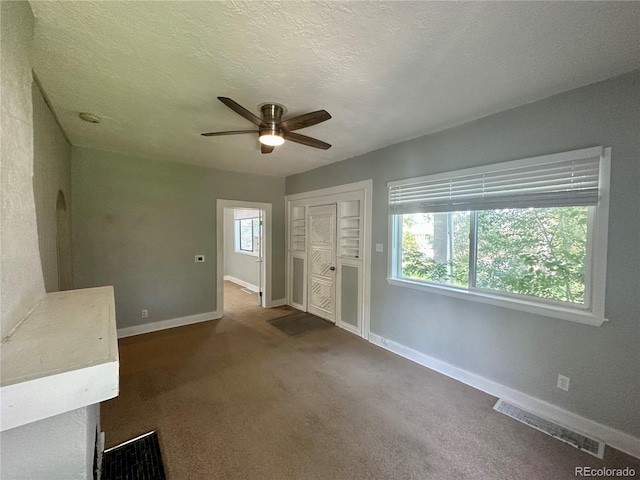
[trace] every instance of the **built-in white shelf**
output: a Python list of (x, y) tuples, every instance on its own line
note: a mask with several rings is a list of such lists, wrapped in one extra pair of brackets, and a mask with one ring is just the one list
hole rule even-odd
[(361, 226), (362, 209), (360, 200), (339, 201), (339, 247), (338, 256), (358, 259), (361, 255), (360, 246), (360, 240), (362, 235)]
[(304, 252), (306, 247), (306, 206), (293, 206), (290, 211), (290, 240), (289, 249), (293, 252)]
[(106, 400), (118, 396), (119, 382), (119, 363), (113, 286), (49, 293), (1, 344), (0, 419), (0, 431), (7, 430)]

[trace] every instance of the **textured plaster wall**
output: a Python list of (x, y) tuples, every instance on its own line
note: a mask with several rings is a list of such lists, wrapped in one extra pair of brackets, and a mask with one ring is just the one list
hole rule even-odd
[[(116, 315), (119, 328), (216, 311), (216, 199), (243, 200), (273, 204), (272, 281), (272, 299), (284, 298), (284, 231), (284, 178), (237, 173), (175, 163), (152, 160), (118, 153), (74, 147), (72, 155), (72, 192), (74, 203), (72, 224), (74, 253), (74, 276), (76, 289), (110, 284), (115, 287)], [(194, 263), (194, 254), (205, 254), (206, 263)], [(149, 310), (149, 319), (141, 319), (141, 309)]]
[[(6, 336), (44, 296), (45, 291), (38, 242), (38, 232), (34, 196), (34, 126), (52, 142), (59, 145), (61, 133), (46, 124), (46, 115), (37, 97), (32, 105), (32, 76), (29, 58), (33, 25), (33, 17), (28, 3), (1, 1), (0, 6), (1, 84), (2, 92), (1, 115), (1, 171), (0, 175), (1, 195), (1, 273), (2, 291), (1, 295), (2, 337)], [(90, 478), (96, 427), (99, 423), (99, 406), (95, 405), (2, 432), (0, 436), (0, 474), (2, 479), (37, 479), (41, 478), (66, 480)], [(52, 166), (35, 168), (45, 182)]]
[(0, 183), (1, 187), (1, 230), (0, 234), (1, 248), (0, 338), (4, 338), (18, 324), (43, 296), (45, 292), (39, 254), (32, 180), (33, 170), (33, 125), (31, 88), (32, 82), (31, 66), (29, 62), (33, 27), (33, 16), (28, 2), (4, 2), (0, 3), (0, 59), (2, 67), (0, 83), (2, 94), (1, 109)]
[(11, 480), (35, 480), (39, 479), (56, 480), (87, 480), (93, 477), (93, 460), (96, 432), (99, 425), (99, 405), (96, 404), (68, 412), (20, 427), (4, 431), (0, 435), (2, 450), (0, 458), (0, 474), (2, 479)]
[(56, 206), (59, 191), (63, 191), (67, 209), (67, 223), (66, 227), (70, 233), (71, 205), (71, 148), (47, 104), (38, 86), (34, 82), (33, 87), (34, 156), (33, 183), (38, 235), (40, 256), (46, 292), (59, 291), (58, 280)]
[[(374, 183), (372, 242), (385, 244), (388, 250), (387, 181), (599, 145), (612, 147), (611, 184), (606, 303), (606, 316), (610, 320), (599, 328), (386, 284), (388, 253), (374, 253), (372, 259), (371, 304), (371, 328), (373, 332), (465, 370), (518, 390), (632, 435), (640, 437), (640, 303), (639, 250), (640, 228), (640, 72), (636, 71), (481, 119), (461, 126), (388, 147), (368, 154), (286, 178), (287, 195), (372, 178)], [(571, 391), (565, 392), (555, 387), (558, 372), (571, 378)]]
[(224, 275), (229, 275), (243, 281), (250, 283), (251, 285), (258, 286), (259, 280), (259, 270), (256, 256), (239, 253), (235, 252), (235, 229), (233, 209), (225, 209), (224, 214), (224, 263), (225, 261)]

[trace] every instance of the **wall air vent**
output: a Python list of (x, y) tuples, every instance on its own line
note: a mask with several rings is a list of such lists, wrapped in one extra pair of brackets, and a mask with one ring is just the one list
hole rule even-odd
[(493, 409), (530, 426), (557, 439), (562, 441), (590, 454), (602, 459), (604, 455), (605, 444), (602, 441), (593, 439), (545, 419), (522, 409), (501, 399), (499, 399)]

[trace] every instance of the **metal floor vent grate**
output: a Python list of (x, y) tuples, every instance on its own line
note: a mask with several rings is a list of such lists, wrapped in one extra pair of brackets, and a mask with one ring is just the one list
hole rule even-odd
[(599, 458), (603, 459), (605, 446), (604, 442), (587, 437), (581, 434), (550, 421), (522, 409), (501, 399), (499, 399), (493, 409), (530, 426), (538, 430)]

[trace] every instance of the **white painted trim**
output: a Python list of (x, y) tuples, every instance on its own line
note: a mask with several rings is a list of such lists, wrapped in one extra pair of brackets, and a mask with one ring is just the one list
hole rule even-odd
[[(358, 194), (363, 193), (363, 209), (364, 227), (363, 244), (361, 248), (361, 259), (363, 282), (362, 302), (361, 306), (362, 312), (361, 330), (356, 334), (368, 340), (370, 319), (371, 257), (372, 225), (372, 198), (373, 182), (372, 179), (296, 194), (287, 195), (285, 199), (287, 250), (286, 260), (287, 264), (286, 273), (286, 281), (287, 303), (297, 308), (301, 307), (293, 304), (291, 300), (291, 259), (297, 252), (290, 251), (290, 220), (289, 215), (291, 206), (310, 206), (334, 203), (338, 203), (350, 194)], [(306, 308), (306, 299), (302, 310)], [(306, 287), (303, 292), (306, 296)], [(308, 249), (303, 253), (307, 255)]]
[(590, 280), (590, 308), (594, 316), (604, 318), (605, 313), (606, 278), (608, 243), (608, 230), (610, 187), (610, 183), (611, 147), (605, 147), (600, 161), (599, 184), (599, 202), (596, 208), (594, 223), (594, 231), (592, 237), (591, 236), (593, 253), (591, 257)]
[(376, 345), (414, 362), (496, 397), (501, 398), (530, 412), (571, 429), (601, 440), (611, 446), (637, 458), (640, 458), (640, 439), (631, 435), (584, 417), (542, 400), (457, 367), (427, 355), (371, 332), (369, 336), (369, 341)]
[(337, 195), (359, 190), (370, 189), (372, 188), (372, 179), (346, 184), (295, 194), (290, 194), (285, 197), (285, 202), (294, 202), (300, 200), (304, 200), (316, 197)]
[(453, 297), (525, 312), (594, 326), (600, 326), (608, 319), (598, 317), (588, 310), (560, 306), (547, 303), (531, 301), (488, 293), (484, 291), (452, 287), (444, 285), (427, 284), (423, 282), (397, 278), (387, 278), (387, 283), (395, 286), (444, 295)]
[(307, 274), (306, 257), (306, 252), (290, 252), (286, 257), (287, 262), (286, 279), (286, 289), (287, 293), (286, 304), (304, 312), (306, 312), (306, 289), (303, 289), (302, 296), (302, 303), (300, 304), (293, 301), (293, 283), (291, 280), (293, 277), (293, 269), (294, 259), (300, 259), (303, 263), (302, 274), (305, 279)]
[(359, 182), (363, 184), (364, 192), (364, 203), (363, 208), (365, 227), (362, 249), (363, 253), (362, 274), (363, 285), (362, 306), (362, 314), (361, 337), (368, 340), (370, 332), (370, 309), (371, 287), (372, 237), (372, 223), (373, 205), (372, 201), (373, 189), (373, 181), (370, 179), (364, 182)]
[(243, 280), (237, 278), (230, 275), (224, 275), (224, 281), (229, 281), (236, 284), (249, 289), (257, 293), (258, 293), (259, 287)]
[[(387, 254), (387, 283), (391, 285), (464, 299), (539, 315), (598, 327), (608, 320), (605, 316), (606, 277), (610, 180), (611, 147), (593, 147), (585, 149), (507, 162), (502, 165), (525, 165), (552, 159), (556, 161), (600, 156), (599, 187), (599, 201), (594, 213), (589, 213), (589, 229), (594, 231), (588, 236), (587, 251), (586, 305), (573, 305), (569, 303), (538, 298), (529, 299), (522, 295), (510, 294), (506, 292), (496, 292), (475, 287), (466, 288), (443, 285), (396, 277), (401, 261), (399, 222), (394, 221), (394, 215), (388, 214), (388, 234), (389, 250)], [(465, 174), (479, 173), (493, 166), (489, 165), (456, 171)], [(412, 182), (445, 177), (450, 173), (444, 173), (411, 179)], [(407, 180), (388, 182), (388, 187), (406, 184)]]
[(118, 338), (121, 338), (148, 333), (202, 322), (221, 318), (223, 314), (218, 311), (214, 311), (183, 317), (159, 321), (147, 323), (135, 326), (122, 328), (117, 330)]
[(282, 299), (273, 300), (267, 303), (266, 307), (269, 308), (273, 308), (282, 306), (287, 305), (286, 299), (284, 298), (280, 298)]
[(224, 303), (224, 287), (223, 283), (224, 273), (224, 209), (255, 209), (264, 211), (263, 224), (263, 246), (264, 250), (262, 276), (263, 293), (262, 300), (263, 306), (266, 307), (271, 302), (272, 282), (272, 204), (268, 203), (234, 200), (217, 199), (216, 204), (216, 305), (217, 311), (222, 312)]
[(358, 336), (361, 336), (359, 329), (355, 327), (354, 326), (342, 321), (336, 321), (336, 326), (348, 331)]
[(355, 268), (357, 273), (358, 292), (357, 293), (356, 326), (350, 324), (342, 320), (342, 295), (336, 295), (336, 325), (357, 335), (362, 336), (363, 321), (362, 316), (363, 292), (363, 268), (362, 263), (359, 259), (345, 258), (338, 258), (336, 276), (336, 291), (342, 293), (342, 285), (343, 271), (344, 267)]
[(0, 430), (4, 431), (54, 416), (101, 402), (118, 396), (119, 388), (119, 361), (116, 360), (34, 379), (2, 387), (0, 418)]

